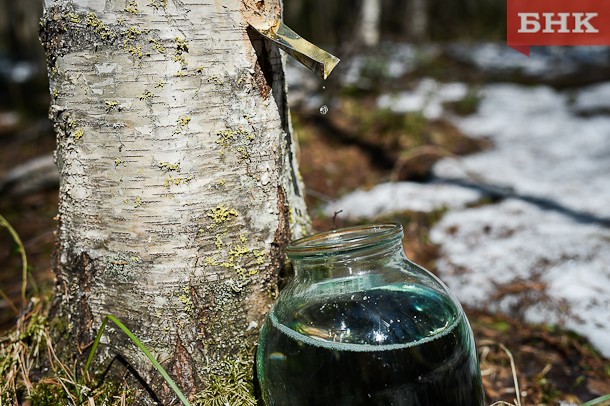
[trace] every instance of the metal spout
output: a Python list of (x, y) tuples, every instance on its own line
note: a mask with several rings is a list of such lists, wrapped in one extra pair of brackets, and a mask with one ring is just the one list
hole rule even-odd
[(272, 26), (264, 28), (250, 25), (259, 33), (274, 43), (301, 63), (324, 79), (326, 79), (333, 69), (340, 61), (338, 58), (314, 45), (301, 37), (282, 22), (277, 20)]

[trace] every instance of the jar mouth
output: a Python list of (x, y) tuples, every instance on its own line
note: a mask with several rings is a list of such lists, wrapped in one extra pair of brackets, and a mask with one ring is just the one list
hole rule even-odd
[(379, 246), (403, 237), (403, 229), (401, 224), (388, 223), (390, 224), (379, 224), (349, 227), (323, 232), (295, 240), (288, 245), (286, 249), (286, 253), (289, 258), (295, 258), (332, 255)]

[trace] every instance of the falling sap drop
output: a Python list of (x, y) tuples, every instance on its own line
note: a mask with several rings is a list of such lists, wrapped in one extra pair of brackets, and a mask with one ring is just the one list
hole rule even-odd
[(325, 115), (328, 113), (328, 106), (326, 105), (322, 105), (319, 110), (320, 112), (320, 114)]

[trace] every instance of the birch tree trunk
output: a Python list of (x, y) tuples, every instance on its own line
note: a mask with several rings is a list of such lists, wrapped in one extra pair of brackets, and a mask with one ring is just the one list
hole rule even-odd
[(428, 4), (427, 0), (410, 0), (407, 5), (407, 15), (406, 21), (408, 21), (407, 29), (407, 33), (411, 41), (416, 42), (421, 42), (427, 39), (428, 35), (429, 18), (428, 15)]
[[(241, 357), (249, 357), (263, 319), (275, 295), (285, 245), (310, 227), (300, 186), (288, 113), (282, 61), (279, 51), (246, 28), (251, 18), (279, 19), (282, 0), (45, 0), (41, 37), (47, 53), (52, 105), (49, 113), (57, 132), (56, 160), (61, 176), (58, 234), (54, 266), (57, 278), (56, 300), (59, 316), (67, 320), (74, 340), (81, 349), (91, 342), (104, 316), (110, 313), (123, 321), (148, 347), (190, 397), (205, 388), (211, 376), (222, 375), (227, 364)], [(119, 352), (152, 387), (166, 405), (172, 397), (143, 356), (120, 332), (108, 333), (106, 351), (98, 351), (97, 366)]]
[(381, 0), (363, 0), (360, 12), (360, 23), (358, 29), (358, 36), (363, 45), (369, 47), (373, 47), (379, 45), (380, 33), (381, 3)]

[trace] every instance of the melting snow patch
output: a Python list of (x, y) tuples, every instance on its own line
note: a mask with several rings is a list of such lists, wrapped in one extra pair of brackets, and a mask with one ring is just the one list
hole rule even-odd
[(444, 113), (443, 103), (460, 101), (467, 95), (468, 91), (467, 85), (460, 83), (452, 83), (442, 84), (433, 79), (426, 78), (422, 80), (414, 90), (402, 92), (392, 95), (382, 95), (378, 100), (377, 104), (379, 108), (388, 109), (396, 113), (421, 112), (427, 119), (439, 119)]
[(438, 263), (439, 274), (464, 304), (520, 314), (530, 321), (560, 323), (587, 336), (606, 356), (610, 355), (610, 259), (610, 230), (593, 224), (581, 224), (573, 221), (559, 213), (545, 211), (523, 201), (508, 199), (502, 203), (448, 213), (431, 231), (431, 240), (442, 246), (443, 257)]
[(579, 114), (585, 114), (610, 113), (610, 82), (600, 84), (594, 85), (580, 90), (577, 94), (572, 109)]
[(436, 164), (433, 172), (439, 178), (473, 182), (464, 172), (464, 167), (487, 185), (504, 188), (507, 199), (498, 204), (450, 212), (431, 231), (431, 239), (442, 246), (443, 258), (438, 262), (440, 273), (461, 300), (466, 304), (517, 313), (534, 322), (557, 322), (587, 336), (606, 356), (610, 355), (610, 199), (610, 116), (585, 118), (575, 115), (573, 110), (598, 108), (610, 94), (608, 84), (581, 89), (576, 95), (574, 106), (570, 106), (570, 95), (543, 86), (533, 87), (501, 84), (486, 86), (478, 114), (454, 121), (462, 131), (473, 136), (490, 138), (494, 145), (493, 149), (463, 158), (458, 167), (454, 160), (443, 159)]
[(441, 178), (455, 178), (468, 179), (464, 172), (464, 167), (484, 179), (485, 183), (512, 188), (517, 194), (549, 200), (575, 215), (600, 216), (610, 221), (610, 158), (610, 116), (584, 118), (576, 116), (569, 110), (568, 96), (544, 86), (531, 88), (513, 85), (491, 85), (484, 90), (484, 99), (477, 114), (455, 121), (460, 130), (469, 135), (490, 138), (495, 145), (495, 149), (463, 158), (459, 164), (454, 160), (444, 159), (435, 164), (434, 173)]
[(358, 190), (326, 206), (325, 212), (331, 217), (336, 212), (341, 211), (341, 215), (351, 219), (372, 218), (403, 211), (420, 211), (427, 212), (444, 208), (460, 208), (479, 200), (482, 196), (479, 192), (452, 185), (438, 184), (422, 184), (410, 182), (382, 183), (369, 190)]

